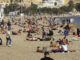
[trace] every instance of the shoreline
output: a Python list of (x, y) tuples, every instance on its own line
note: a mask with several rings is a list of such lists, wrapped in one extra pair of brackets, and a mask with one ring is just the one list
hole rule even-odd
[(59, 15), (57, 16), (53, 16), (57, 18), (64, 17), (79, 17), (80, 15), (65, 15), (61, 16), (63, 15)]

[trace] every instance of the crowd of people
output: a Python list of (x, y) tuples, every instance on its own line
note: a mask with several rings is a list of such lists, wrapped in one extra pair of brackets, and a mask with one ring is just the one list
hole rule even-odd
[[(6, 46), (9, 46), (10, 47), (12, 42), (11, 35), (21, 35), (22, 33), (26, 33), (26, 37), (25, 40), (32, 41), (50, 41), (50, 47), (52, 47), (54, 48), (47, 52), (54, 52), (54, 53), (61, 52), (66, 52), (70, 51), (71, 52), (75, 52), (75, 50), (68, 50), (68, 47), (70, 43), (71, 42), (73, 41), (69, 41), (67, 38), (67, 36), (72, 35), (75, 37), (73, 39), (75, 40), (77, 35), (78, 38), (80, 36), (79, 33), (80, 35), (80, 30), (76, 28), (77, 31), (73, 31), (72, 28), (72, 26), (71, 26), (74, 20), (72, 19), (68, 19), (66, 20), (64, 19), (60, 21), (57, 21), (57, 18), (55, 18), (52, 16), (49, 15), (45, 16), (47, 15), (41, 16), (34, 16), (36, 15), (32, 16), (34, 15), (30, 16), (24, 17), (24, 19), (20, 19), (20, 17), (16, 18), (13, 22), (13, 19), (6, 20), (2, 20), (0, 23), (0, 34), (6, 34)], [(45, 47), (41, 48), (39, 45), (37, 48), (37, 52), (42, 52), (46, 52), (47, 50), (47, 48)], [(60, 38), (59, 40), (55, 40), (54, 34), (55, 36), (56, 34), (65, 36), (63, 38), (63, 39)], [(13, 25), (14, 26), (18, 26), (19, 28), (14, 29)], [(45, 53), (45, 56), (47, 55), (48, 54), (49, 56), (49, 53), (48, 53), (47, 54)], [(0, 38), (0, 39), (2, 43), (2, 38)], [(41, 59), (41, 60), (45, 60), (46, 58), (45, 59)], [(57, 31), (57, 33), (54, 32)], [(53, 60), (52, 58), (51, 60)]]

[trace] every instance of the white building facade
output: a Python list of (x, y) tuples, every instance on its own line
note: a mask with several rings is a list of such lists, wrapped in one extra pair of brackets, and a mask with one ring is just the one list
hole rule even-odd
[(64, 6), (65, 0), (42, 0), (42, 4), (37, 6), (39, 7), (37, 8), (45, 8), (43, 7), (50, 8), (58, 8)]
[(0, 6), (0, 19), (3, 20), (4, 18), (4, 9), (5, 5), (3, 4), (1, 5)]

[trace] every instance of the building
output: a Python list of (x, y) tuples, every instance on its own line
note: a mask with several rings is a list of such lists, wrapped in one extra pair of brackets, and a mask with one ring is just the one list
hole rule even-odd
[(58, 8), (68, 4), (69, 0), (42, 0), (42, 4), (37, 6), (39, 7), (37, 8), (44, 8), (42, 7), (53, 8)]
[(10, 4), (10, 0), (0, 0), (0, 4)]
[(69, 2), (69, 0), (65, 0), (64, 3), (65, 6), (67, 6)]
[(80, 3), (80, 0), (69, 0), (74, 2), (74, 4), (79, 3)]

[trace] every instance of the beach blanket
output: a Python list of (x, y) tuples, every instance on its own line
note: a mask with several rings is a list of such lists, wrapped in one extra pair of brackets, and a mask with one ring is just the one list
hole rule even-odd
[(77, 41), (78, 41), (78, 38), (76, 37), (72, 37), (72, 40)]

